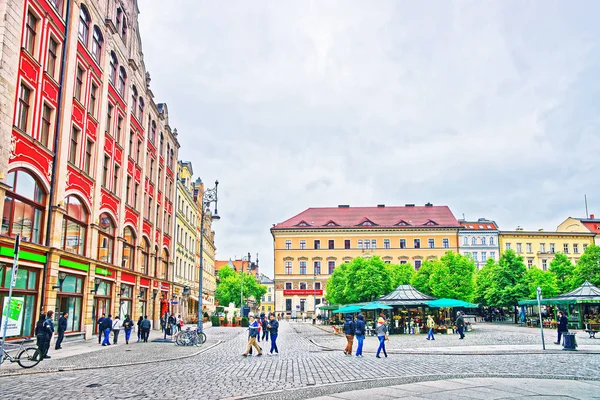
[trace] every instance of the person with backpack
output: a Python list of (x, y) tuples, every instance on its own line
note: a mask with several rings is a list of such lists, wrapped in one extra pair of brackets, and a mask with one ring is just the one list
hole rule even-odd
[(379, 342), (379, 346), (376, 355), (377, 358), (381, 358), (380, 356), (380, 352), (383, 351), (385, 357), (388, 358), (385, 346), (385, 341), (388, 340), (388, 330), (387, 326), (383, 317), (379, 317), (378, 322), (375, 328), (375, 332), (378, 338)]
[(113, 325), (112, 316), (110, 313), (107, 317), (103, 319), (101, 328), (104, 334), (104, 339), (102, 343), (102, 346), (106, 346), (111, 345), (110, 340), (110, 333)]
[(140, 324), (142, 334), (142, 338), (143, 342), (147, 343), (148, 341), (149, 334), (151, 327), (151, 322), (148, 320), (146, 314)]
[(46, 314), (42, 312), (36, 324), (34, 332), (37, 340), (37, 346), (39, 350), (39, 354), (40, 360), (44, 359), (48, 350), (50, 342), (46, 330), (44, 329), (44, 325), (46, 318)]
[(113, 340), (113, 344), (117, 344), (118, 342), (118, 338), (120, 331), (122, 327), (122, 322), (119, 315), (118, 314), (112, 324)]
[(129, 342), (130, 336), (134, 325), (133, 321), (130, 319), (129, 315), (125, 315), (125, 318), (122, 325), (125, 333), (125, 337), (126, 343), (127, 345)]
[(102, 340), (103, 329), (102, 329), (104, 318), (105, 320), (105, 313), (103, 313), (100, 318), (99, 317), (97, 321), (98, 335), (98, 344), (101, 344)]
[(265, 317), (263, 313), (261, 320), (262, 330), (262, 337), (263, 341), (269, 341), (269, 332), (270, 334), (268, 327), (269, 321), (266, 316)]
[(269, 317), (269, 321), (267, 325), (267, 330), (268, 328), (271, 338), (271, 344), (270, 355), (273, 355), (273, 351), (275, 351), (275, 354), (279, 355), (278, 350), (276, 343), (277, 337), (278, 337), (278, 333), (279, 323), (273, 314), (272, 313)]
[(67, 328), (68, 324), (68, 312), (63, 312), (58, 322), (58, 335), (57, 339), (55, 343), (55, 350), (57, 350), (62, 349), (61, 345), (64, 338), (64, 334)]
[(343, 327), (343, 331), (347, 340), (347, 344), (344, 350), (344, 354), (348, 356), (352, 356), (352, 352), (355, 330), (356, 332), (356, 325), (353, 318), (352, 314), (346, 314), (345, 321)]
[(138, 341), (139, 343), (142, 338), (142, 329), (141, 324), (144, 318), (145, 317), (140, 316), (138, 321), (137, 322), (137, 328)]
[(356, 357), (363, 357), (362, 352), (363, 348), (363, 344), (365, 336), (365, 331), (366, 329), (364, 316), (362, 313), (358, 315), (357, 319), (355, 326), (355, 336), (358, 342), (356, 353)]
[(250, 313), (249, 316), (249, 338), (246, 350), (242, 355), (243, 357), (247, 357), (252, 347), (256, 348), (257, 352), (258, 352), (257, 357), (263, 356), (261, 349), (257, 343), (256, 338), (260, 332), (258, 332), (259, 326), (258, 321), (255, 321), (254, 314)]

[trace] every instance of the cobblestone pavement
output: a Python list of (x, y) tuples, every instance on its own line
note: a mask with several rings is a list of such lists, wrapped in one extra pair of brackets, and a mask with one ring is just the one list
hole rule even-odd
[[(308, 324), (282, 322), (278, 344), (281, 351), (281, 356), (241, 357), (247, 338), (247, 331), (240, 328), (212, 328), (207, 331), (209, 340), (222, 340), (222, 343), (196, 356), (174, 361), (131, 366), (4, 377), (0, 377), (0, 388), (5, 398), (50, 398), (59, 394), (66, 398), (102, 399), (111, 398), (152, 398), (213, 399), (259, 395), (261, 399), (281, 399), (285, 390), (286, 400), (310, 398), (354, 389), (393, 385), (418, 381), (483, 376), (547, 377), (553, 379), (557, 377), (600, 380), (600, 355), (575, 353), (488, 356), (484, 355), (419, 355), (397, 354), (379, 360), (372, 354), (365, 354), (365, 358), (347, 357), (338, 351), (322, 351), (309, 340), (323, 339), (327, 333)], [(126, 362), (130, 354), (117, 347), (112, 359), (119, 363)], [(84, 354), (79, 363), (91, 365)], [(507, 335), (506, 331), (500, 331), (499, 335)], [(168, 347), (158, 347), (152, 352)], [(267, 343), (261, 342), (266, 351)], [(148, 353), (148, 357), (156, 356)]]

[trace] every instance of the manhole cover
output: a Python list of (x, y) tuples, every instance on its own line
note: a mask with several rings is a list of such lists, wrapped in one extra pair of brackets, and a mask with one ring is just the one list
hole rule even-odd
[(96, 383), (92, 383), (94, 384), (90, 384), (85, 387), (89, 388), (94, 388), (102, 386), (103, 385)]

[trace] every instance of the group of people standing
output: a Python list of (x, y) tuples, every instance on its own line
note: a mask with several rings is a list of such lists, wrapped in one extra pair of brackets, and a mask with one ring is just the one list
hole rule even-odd
[(262, 330), (262, 340), (268, 342), (270, 336), (271, 346), (268, 355), (279, 355), (279, 351), (277, 346), (277, 342), (279, 325), (279, 321), (275, 318), (275, 314), (272, 313), (267, 317), (263, 312), (260, 316), (259, 320), (255, 319), (254, 313), (249, 313), (249, 321), (248, 332), (249, 330), (248, 343), (246, 349), (246, 351), (241, 355), (245, 357), (252, 354), (252, 348), (254, 347), (258, 353), (257, 356), (262, 356), (262, 349), (258, 343), (260, 340)]
[[(134, 329), (135, 325), (134, 321), (127, 314), (123, 320), (121, 320), (119, 315), (115, 316), (113, 321), (111, 313), (107, 316), (103, 313), (96, 323), (98, 327), (98, 343), (107, 346), (113, 344), (118, 344), (118, 340), (121, 329), (124, 331), (126, 344), (129, 344), (131, 333)], [(138, 342), (142, 341), (147, 342), (151, 326), (150, 322), (145, 315), (139, 319), (137, 323), (138, 331)], [(112, 332), (113, 342), (110, 341)], [(104, 334), (104, 339), (101, 338)]]
[[(366, 332), (366, 325), (364, 316), (362, 313), (358, 315), (356, 321), (351, 314), (346, 314), (343, 330), (347, 340), (347, 344), (344, 350), (344, 354), (348, 356), (352, 356), (354, 338), (356, 338), (358, 344), (355, 355), (357, 357), (363, 357), (363, 345)], [(383, 351), (384, 356), (387, 357), (387, 353), (385, 343), (389, 338), (389, 334), (387, 325), (384, 316), (380, 314), (375, 327), (375, 333), (379, 341), (379, 346), (377, 350), (376, 357), (381, 359), (380, 355)]]

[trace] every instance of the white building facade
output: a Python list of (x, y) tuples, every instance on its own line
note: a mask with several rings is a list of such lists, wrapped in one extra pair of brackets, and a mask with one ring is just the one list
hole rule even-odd
[(459, 232), (459, 254), (471, 257), (474, 261), (478, 269), (481, 269), (489, 259), (499, 260), (499, 229), (495, 221), (491, 221), (484, 218), (479, 218), (478, 221), (472, 221), (458, 220), (462, 228)]

